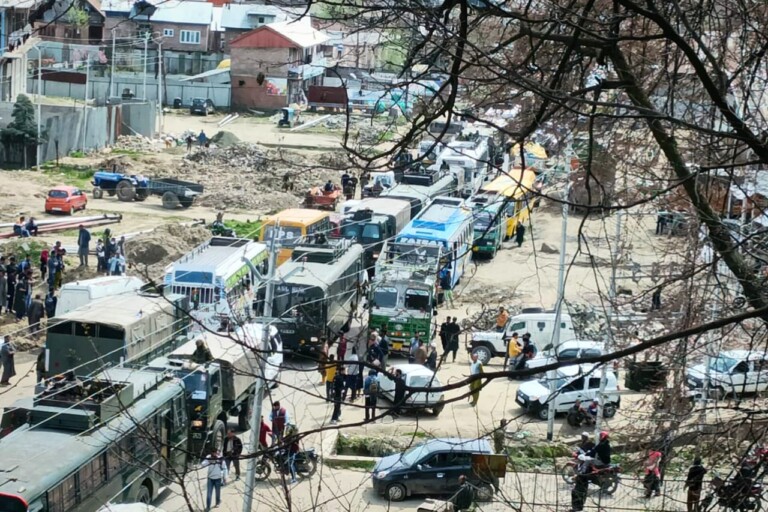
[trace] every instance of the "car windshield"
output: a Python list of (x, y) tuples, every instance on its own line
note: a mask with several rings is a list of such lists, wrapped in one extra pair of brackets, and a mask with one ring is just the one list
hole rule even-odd
[(419, 375), (417, 376), (412, 376), (409, 382), (409, 386), (416, 388), (425, 387), (437, 387), (441, 386), (441, 384), (436, 376)]
[(387, 175), (379, 175), (374, 177), (374, 184), (377, 184), (385, 188), (391, 188), (393, 184), (391, 176)]
[(403, 453), (401, 459), (404, 464), (409, 467), (417, 463), (418, 461), (423, 459), (425, 455), (429, 453), (428, 447), (424, 444), (420, 444)]
[[(301, 236), (301, 228), (297, 227), (280, 227), (278, 238), (281, 246), (291, 246), (296, 244)], [(272, 239), (277, 233), (275, 226), (267, 226), (264, 231), (264, 241), (272, 240)]]
[(373, 300), (375, 306), (382, 308), (394, 308), (397, 303), (397, 289), (392, 287), (380, 287), (375, 289)]
[(412, 310), (425, 310), (429, 308), (430, 303), (428, 291), (419, 289), (412, 289), (410, 288), (406, 290), (405, 297), (405, 308)]
[(710, 364), (710, 369), (717, 372), (724, 373), (728, 372), (729, 370), (737, 364), (738, 360), (722, 355), (720, 355), (712, 360)]
[(205, 102), (205, 100), (200, 98), (197, 98), (192, 101), (193, 106), (203, 106)]
[(48, 195), (49, 197), (54, 198), (64, 198), (68, 197), (68, 192), (63, 190), (51, 190)]

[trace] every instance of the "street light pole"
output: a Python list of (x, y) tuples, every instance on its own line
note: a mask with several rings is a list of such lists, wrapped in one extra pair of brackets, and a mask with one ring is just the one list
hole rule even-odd
[(37, 88), (37, 134), (36, 147), (37, 149), (36, 154), (37, 170), (41, 171), (41, 93), (42, 71), (42, 53), (38, 45), (34, 47), (38, 54), (38, 65)]
[(112, 50), (111, 63), (110, 86), (110, 93), (111, 97), (116, 97), (114, 76), (115, 74), (116, 46), (116, 42), (115, 29), (114, 28), (111, 30), (112, 34)]
[(164, 133), (164, 125), (163, 102), (162, 82), (163, 78), (163, 73), (162, 66), (163, 68), (162, 49), (162, 39), (158, 44), (158, 107), (160, 127), (159, 133)]
[(149, 41), (150, 33), (145, 31), (144, 50), (143, 75), (143, 80), (142, 99), (146, 101), (146, 96), (147, 64), (148, 42)]

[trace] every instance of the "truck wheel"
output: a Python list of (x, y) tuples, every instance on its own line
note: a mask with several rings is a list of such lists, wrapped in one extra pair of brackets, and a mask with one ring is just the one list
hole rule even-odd
[(95, 187), (93, 190), (92, 195), (94, 199), (101, 199), (103, 196), (103, 189), (99, 188), (100, 187)]
[(137, 495), (136, 502), (144, 504), (150, 504), (152, 500), (152, 494), (150, 489), (147, 483), (143, 483), (140, 487)]
[(481, 482), (477, 487), (475, 491), (475, 497), (476, 501), (481, 502), (489, 502), (493, 500), (495, 489), (491, 484), (486, 482)]
[(163, 194), (162, 199), (162, 204), (163, 208), (168, 209), (176, 209), (180, 204), (178, 196), (174, 192), (168, 191)]
[(111, 197), (115, 196), (116, 192), (114, 189), (109, 189), (111, 190), (107, 190), (107, 194), (110, 198)]
[(135, 194), (135, 189), (133, 185), (129, 180), (123, 180), (117, 183), (116, 192), (119, 200), (125, 202), (130, 202), (134, 200)]
[(184, 199), (179, 199), (179, 202), (182, 208), (188, 208), (192, 206), (194, 199), (190, 199), (182, 198)]
[(225, 424), (220, 420), (216, 420), (211, 434), (210, 445), (213, 449), (214, 448), (221, 453), (223, 453), (223, 447), (225, 435)]
[(477, 355), (478, 360), (484, 365), (488, 364), (492, 357), (491, 351), (488, 347), (484, 345), (479, 345), (481, 346), (474, 347), (471, 352), (472, 355)]

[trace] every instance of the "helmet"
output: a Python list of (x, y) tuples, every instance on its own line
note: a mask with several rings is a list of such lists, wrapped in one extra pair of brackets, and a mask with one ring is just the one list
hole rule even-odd
[(581, 433), (581, 437), (588, 437), (586, 438), (590, 437), (589, 433), (585, 431)]
[(609, 432), (607, 431), (602, 431), (599, 433), (599, 437), (600, 441), (601, 441), (605, 440), (609, 438)]

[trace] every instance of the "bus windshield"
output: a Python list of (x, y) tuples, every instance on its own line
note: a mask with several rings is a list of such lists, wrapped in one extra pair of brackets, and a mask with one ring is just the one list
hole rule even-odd
[(322, 311), (323, 297), (322, 291), (315, 287), (290, 284), (281, 284), (276, 287), (275, 294), (276, 294), (273, 305), (274, 311), (281, 312), (281, 318), (286, 319), (295, 319), (298, 323), (307, 320), (320, 319)]
[(487, 230), (491, 225), (493, 221), (494, 216), (488, 213), (480, 213), (476, 215), (474, 222), (474, 229), (477, 234), (479, 234)]
[(362, 243), (365, 244), (376, 243), (382, 240), (381, 227), (378, 223), (369, 223), (363, 226), (362, 235)]
[(351, 239), (355, 241), (359, 240), (360, 236), (360, 225), (357, 223), (350, 223), (346, 224), (342, 227), (341, 234), (343, 238)]
[(302, 231), (300, 227), (293, 227), (281, 226), (278, 233), (275, 225), (270, 225), (265, 228), (264, 231), (263, 241), (272, 240), (275, 235), (278, 234), (280, 245), (283, 246), (292, 246), (296, 244), (298, 240), (302, 235)]
[(375, 289), (373, 299), (373, 303), (375, 307), (386, 308), (394, 308), (397, 303), (397, 289), (393, 287), (380, 287)]
[(430, 299), (429, 292), (426, 290), (408, 288), (405, 293), (405, 308), (413, 310), (427, 310), (430, 305)]
[(180, 375), (186, 392), (190, 397), (192, 399), (203, 400), (207, 398), (208, 380), (207, 382), (208, 377), (206, 373), (195, 371)]

